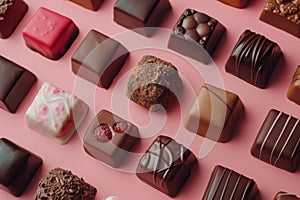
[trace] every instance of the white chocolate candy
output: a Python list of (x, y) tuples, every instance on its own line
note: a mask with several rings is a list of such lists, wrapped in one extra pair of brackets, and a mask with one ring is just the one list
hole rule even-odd
[(74, 133), (76, 129), (82, 122), (86, 115), (88, 111), (88, 105), (84, 102), (73, 95), (47, 82), (45, 82), (42, 86), (30, 107), (28, 109), (26, 113), (26, 122), (29, 128), (33, 129), (40, 133), (45, 135), (60, 144), (66, 144), (70, 139)]

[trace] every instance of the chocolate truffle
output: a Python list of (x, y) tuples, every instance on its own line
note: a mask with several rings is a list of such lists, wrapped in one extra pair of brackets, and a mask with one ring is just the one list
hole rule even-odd
[(299, 198), (295, 195), (284, 192), (278, 192), (274, 198), (274, 200), (300, 200), (300, 198)]
[(94, 30), (91, 30), (81, 43), (72, 58), (72, 71), (79, 76), (103, 88), (108, 89), (112, 82), (114, 78), (121, 69), (129, 54), (128, 50), (121, 44), (114, 39), (110, 38), (105, 35)]
[(79, 33), (79, 30), (72, 20), (66, 17), (48, 9), (41, 7), (37, 11), (32, 17), (24, 29), (22, 33), (26, 44), (29, 48), (35, 51), (52, 60), (56, 60), (63, 56), (69, 48)]
[(26, 13), (28, 9), (28, 7), (26, 3), (22, 0), (1, 0), (0, 3), (0, 38), (8, 38), (13, 32)]
[(296, 72), (295, 72), (291, 83), (289, 88), (287, 96), (288, 98), (289, 99), (299, 105), (300, 105), (300, 66), (298, 66)]
[(191, 173), (193, 167), (197, 165), (197, 160), (193, 153), (188, 149), (171, 138), (166, 136), (158, 136), (142, 157), (139, 163), (136, 171), (137, 177), (147, 184), (168, 195), (171, 197), (175, 197), (179, 192), (182, 187), (187, 180)]
[(255, 86), (259, 88), (266, 88), (268, 82), (281, 56), (281, 50), (277, 43), (271, 41), (265, 37), (259, 34), (257, 34), (249, 30), (245, 30), (240, 37), (233, 50), (225, 66), (226, 71)]
[(267, 23), (285, 31), (299, 38), (300, 38), (300, 1), (298, 0), (267, 0), (267, 2), (260, 16), (260, 20), (261, 20)]
[(69, 0), (75, 3), (93, 11), (99, 10), (98, 9), (103, 1), (104, 0)]
[(0, 141), (0, 184), (1, 188), (9, 192), (15, 196), (20, 196), (25, 190), (31, 181), (42, 164), (42, 159), (36, 155), (21, 147), (12, 142), (5, 138), (1, 138)]
[(131, 123), (110, 112), (106, 110), (101, 110), (97, 115), (90, 125), (84, 137), (84, 149), (93, 157), (115, 168), (120, 167), (124, 159), (131, 150), (134, 145), (138, 142), (139, 138), (139, 131), (137, 127)]
[(265, 162), (282, 169), (292, 172), (296, 171), (299, 165), (300, 161), (300, 125), (299, 120), (292, 116), (276, 110), (271, 109), (268, 114), (260, 129), (251, 149), (251, 154), (255, 157)]
[(249, 178), (230, 169), (218, 165), (214, 169), (202, 200), (210, 200), (225, 199), (248, 200), (254, 200), (259, 194), (257, 186), (254, 180)]
[(34, 100), (28, 109), (25, 115), (26, 119), (27, 126), (48, 137), (60, 144), (66, 144), (71, 138), (84, 119), (88, 111), (88, 105), (74, 95), (64, 91), (61, 89), (47, 82), (45, 82), (40, 89)]
[(203, 13), (190, 9), (186, 9), (180, 17), (173, 29), (170, 36), (168, 44), (168, 48), (189, 57), (201, 62), (207, 64), (211, 61), (211, 58), (218, 44), (226, 30), (224, 26), (215, 19)]
[(152, 111), (161, 111), (169, 107), (172, 102), (177, 99), (178, 96), (182, 90), (183, 86), (177, 70), (175, 66), (171, 63), (150, 55), (145, 55), (140, 61), (134, 69), (130, 76), (127, 84), (127, 88), (126, 95), (134, 102)]
[(29, 91), (37, 80), (37, 77), (32, 73), (24, 68), (1, 56), (0, 57), (0, 108), (12, 113), (15, 113), (21, 103), (26, 96)]
[(217, 0), (231, 6), (238, 8), (243, 8), (247, 6), (248, 4), (248, 0)]
[[(157, 27), (161, 22), (165, 15), (171, 10), (171, 6), (169, 0), (146, 0), (148, 1), (142, 0), (117, 0), (114, 6), (114, 21), (119, 24), (129, 29), (134, 29), (134, 31), (145, 36), (150, 37), (154, 34), (155, 30), (153, 27)], [(153, 28), (146, 28), (151, 27)]]
[(75, 176), (71, 171), (59, 168), (55, 168), (50, 171), (39, 183), (38, 188), (34, 196), (34, 200), (46, 200), (51, 199), (56, 200), (60, 199), (71, 200), (92, 200), (96, 197), (97, 189), (83, 180), (83, 178), (79, 178), (76, 174)]
[(235, 94), (221, 89), (208, 84), (204, 84), (200, 89), (200, 90), (186, 117), (184, 125), (186, 129), (199, 135), (219, 142), (225, 142), (229, 141), (233, 134), (239, 118), (240, 114), (244, 109), (243, 104), (239, 97)]

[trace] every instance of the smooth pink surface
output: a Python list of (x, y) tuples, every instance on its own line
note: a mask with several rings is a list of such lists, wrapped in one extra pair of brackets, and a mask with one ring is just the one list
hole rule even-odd
[[(259, 21), (259, 15), (265, 4), (265, 0), (253, 0), (247, 8), (241, 9), (230, 7), (216, 0), (187, 0), (183, 1), (175, 0), (170, 0), (173, 10), (162, 23), (163, 28), (171, 29), (183, 11), (187, 8), (192, 8), (205, 13), (217, 19), (227, 28), (227, 32), (214, 55), (215, 66), (211, 64), (206, 66), (185, 58), (167, 49), (168, 31), (159, 31), (150, 38), (146, 38), (135, 33), (130, 32), (113, 22), (113, 0), (105, 0), (96, 13), (65, 0), (42, 1), (38, 0), (26, 0), (30, 10), (10, 38), (0, 41), (0, 54), (27, 68), (37, 75), (39, 80), (21, 105), (16, 114), (11, 114), (0, 110), (0, 135), (9, 139), (37, 154), (45, 160), (41, 171), (20, 199), (32, 199), (39, 179), (52, 169), (59, 166), (70, 170), (98, 188), (97, 199), (102, 200), (109, 196), (116, 196), (123, 200), (133, 200), (142, 199), (149, 200), (170, 198), (140, 181), (132, 172), (141, 153), (145, 151), (157, 135), (162, 134), (170, 136), (189, 147), (199, 158), (199, 167), (193, 174), (175, 199), (193, 200), (202, 198), (211, 173), (214, 167), (219, 164), (232, 169), (254, 179), (259, 188), (263, 200), (271, 200), (278, 191), (286, 191), (300, 196), (300, 171), (292, 173), (271, 166), (251, 156), (250, 149), (258, 131), (269, 110), (275, 108), (300, 118), (300, 106), (288, 100), (286, 94), (294, 72), (299, 64), (299, 39), (274, 27)], [(245, 114), (240, 121), (236, 133), (229, 143), (212, 145), (214, 144), (183, 129), (183, 120), (188, 109), (204, 81), (208, 82), (217, 86), (224, 83), (225, 89), (239, 95), (245, 106)], [(90, 105), (90, 110), (83, 124), (68, 144), (60, 145), (27, 127), (25, 123), (25, 113), (41, 85), (45, 81), (51, 82), (63, 89), (73, 93)], [(129, 72), (144, 54), (153, 54), (173, 63), (178, 69), (184, 85), (184, 90), (179, 103), (171, 107), (167, 115), (155, 113), (151, 113), (128, 100), (125, 94), (125, 87)], [(129, 120), (139, 127), (141, 136), (145, 138), (135, 149), (137, 156), (128, 160), (121, 169), (117, 170), (108, 167), (86, 154), (83, 149), (82, 140), (85, 131), (95, 115), (100, 109), (107, 109), (124, 118)], [(122, 70), (115, 79), (109, 90), (99, 88), (75, 76), (71, 71), (71, 56), (90, 29), (95, 29), (122, 42), (126, 47), (132, 51)], [(266, 89), (259, 89), (225, 72), (224, 65), (240, 34), (247, 28), (264, 35), (279, 44), (284, 53), (284, 58), (279, 65)], [(80, 29), (80, 33), (68, 52), (59, 61), (52, 61), (28, 49), (25, 45), (21, 34), (22, 30), (30, 18), (41, 5), (63, 15), (70, 17)], [(0, 190), (0, 200), (12, 200), (16, 198)], [(219, 81), (218, 74), (222, 77)]]

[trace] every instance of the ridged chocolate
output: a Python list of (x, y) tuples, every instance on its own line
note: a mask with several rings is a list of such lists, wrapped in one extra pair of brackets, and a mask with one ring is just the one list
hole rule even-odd
[(298, 66), (293, 76), (292, 81), (289, 88), (287, 95), (288, 99), (289, 99), (299, 105), (300, 105), (300, 66)]

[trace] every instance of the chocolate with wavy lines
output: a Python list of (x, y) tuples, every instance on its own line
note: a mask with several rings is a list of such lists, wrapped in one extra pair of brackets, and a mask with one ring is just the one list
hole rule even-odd
[(280, 48), (277, 43), (271, 41), (264, 36), (253, 32), (249, 30), (245, 30), (240, 37), (233, 50), (225, 66), (226, 71), (234, 75), (255, 86), (261, 88), (266, 88), (269, 80), (280, 58), (282, 53)]
[(293, 76), (292, 81), (289, 88), (287, 96), (289, 100), (293, 101), (294, 102), (299, 105), (300, 105), (300, 66), (298, 66)]

